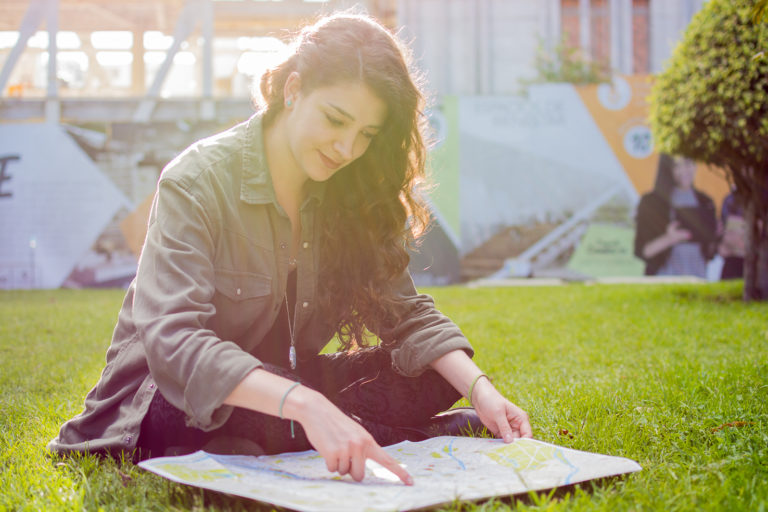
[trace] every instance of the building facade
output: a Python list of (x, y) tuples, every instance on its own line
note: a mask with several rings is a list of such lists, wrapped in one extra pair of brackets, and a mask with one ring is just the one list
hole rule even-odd
[(561, 43), (580, 50), (583, 57), (600, 63), (605, 69), (618, 74), (646, 74), (659, 72), (693, 15), (702, 8), (704, 0), (399, 0), (397, 11), (398, 24), (406, 38), (412, 42), (416, 59), (427, 75), (431, 87), (439, 95), (495, 95), (514, 94), (520, 90), (521, 81), (531, 80), (536, 78), (535, 58), (537, 51), (552, 51)]

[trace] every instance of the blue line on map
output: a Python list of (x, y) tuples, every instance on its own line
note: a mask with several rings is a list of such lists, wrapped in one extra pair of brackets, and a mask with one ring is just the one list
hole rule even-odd
[(233, 466), (255, 471), (259, 471), (285, 477), (302, 480), (316, 480), (315, 478), (302, 476), (297, 474), (286, 471), (275, 469), (265, 465), (253, 463), (240, 463), (230, 460), (219, 460), (215, 457), (210, 457), (218, 462), (226, 466)]
[(506, 461), (515, 469), (521, 468), (520, 467), (520, 465), (517, 460), (514, 459), (500, 454), (497, 454), (500, 458)]
[(461, 460), (454, 456), (452, 451), (452, 447), (454, 440), (451, 440), (448, 446), (448, 455), (458, 463), (462, 470), (466, 470), (466, 466), (465, 465)]
[(579, 471), (579, 468), (575, 466), (566, 458), (561, 450), (555, 450), (554, 454), (556, 458), (560, 459), (566, 465), (574, 470), (566, 476), (564, 484), (568, 486), (571, 482), (571, 478)]

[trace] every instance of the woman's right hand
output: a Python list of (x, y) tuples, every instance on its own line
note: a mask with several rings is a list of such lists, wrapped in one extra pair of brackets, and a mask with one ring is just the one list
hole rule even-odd
[(692, 236), (690, 232), (684, 229), (681, 229), (677, 221), (673, 221), (668, 224), (665, 233), (650, 241), (643, 247), (642, 254), (644, 258), (652, 258), (666, 250), (681, 242), (689, 240)]
[(356, 481), (361, 481), (365, 475), (365, 464), (367, 458), (373, 460), (393, 473), (406, 485), (413, 485), (413, 480), (409, 473), (399, 465), (397, 461), (381, 448), (370, 433), (358, 423), (346, 415), (324, 396), (318, 392), (302, 386), (288, 396), (284, 409), (286, 417), (293, 417), (300, 422), (311, 444), (325, 460), (327, 468), (330, 472), (337, 472), (342, 476), (348, 474)]
[(680, 228), (678, 221), (671, 221), (668, 226), (665, 234), (671, 247), (677, 244), (691, 239), (692, 234), (687, 230)]
[(357, 481), (361, 481), (365, 475), (365, 464), (367, 458), (380, 464), (393, 473), (407, 485), (413, 485), (413, 479), (394, 459), (377, 444), (372, 435), (359, 424), (345, 414), (319, 392), (267, 371), (263, 368), (257, 368), (249, 373), (235, 388), (224, 401), (225, 404), (240, 407), (297, 421), (302, 425), (309, 441), (325, 460), (328, 470), (343, 475), (348, 474)]

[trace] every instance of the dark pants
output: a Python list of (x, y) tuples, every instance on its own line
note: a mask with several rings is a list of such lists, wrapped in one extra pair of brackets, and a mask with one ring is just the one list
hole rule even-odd
[[(392, 369), (389, 354), (379, 347), (347, 352), (319, 355), (307, 360), (302, 360), (294, 372), (265, 362), (265, 369), (319, 391), (338, 407), (370, 432), (380, 445), (385, 446), (405, 440), (415, 440), (413, 431), (406, 428), (424, 426), (437, 413), (448, 409), (460, 398), (460, 394), (435, 371), (429, 369), (417, 378), (402, 377)], [(290, 421), (246, 409), (236, 407), (227, 422), (218, 429), (208, 432), (185, 426), (185, 414), (171, 405), (157, 392), (142, 423), (138, 447), (143, 457), (177, 453), (187, 453), (213, 445), (230, 452), (249, 451), (237, 448), (237, 443), (255, 443), (268, 454), (312, 449), (301, 426), (295, 422), (292, 438)]]
[(738, 279), (743, 278), (743, 274), (744, 258), (738, 257), (724, 257), (724, 264), (721, 273), (721, 280)]

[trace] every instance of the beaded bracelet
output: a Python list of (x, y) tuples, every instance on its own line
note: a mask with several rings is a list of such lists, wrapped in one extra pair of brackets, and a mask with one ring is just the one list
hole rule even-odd
[(484, 377), (488, 379), (490, 382), (490, 377), (483, 373), (482, 373), (476, 377), (472, 382), (469, 388), (468, 395), (467, 393), (467, 398), (471, 406), (472, 404), (472, 396), (473, 390), (476, 384), (479, 380), (480, 378)]
[[(282, 397), (279, 406), (279, 415), (280, 419), (285, 419), (283, 415), (283, 408), (285, 401), (287, 397), (290, 392), (301, 384), (300, 382), (294, 382), (286, 391)], [(295, 438), (294, 427), (294, 422), (295, 421), (291, 420), (291, 438)]]

